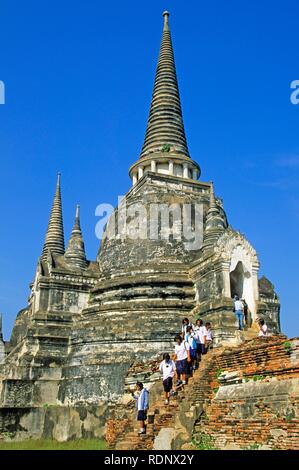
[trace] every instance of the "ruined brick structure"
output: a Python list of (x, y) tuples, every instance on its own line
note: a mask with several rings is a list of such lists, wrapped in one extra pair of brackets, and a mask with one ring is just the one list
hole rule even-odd
[[(108, 403), (116, 403), (122, 397), (129, 368), (136, 361), (153, 361), (163, 352), (173, 350), (173, 335), (178, 332), (182, 318), (186, 316), (198, 316), (213, 323), (216, 345), (237, 344), (242, 340), (233, 311), (233, 294), (246, 298), (253, 326), (258, 317), (264, 317), (272, 334), (280, 331), (278, 298), (271, 283), (263, 278), (260, 293), (258, 277), (259, 263), (255, 250), (242, 234), (230, 227), (221, 199), (215, 196), (213, 183), (200, 181), (200, 166), (190, 158), (184, 127), (168, 18), (169, 14), (165, 12), (161, 46), (145, 140), (140, 156), (129, 170), (132, 186), (108, 223), (96, 260), (90, 261), (86, 259), (78, 206), (76, 210), (74, 227), (65, 250), (62, 208), (61, 183), (59, 174), (52, 210), (41, 257), (38, 261), (28, 305), (17, 316), (11, 339), (6, 345), (6, 360), (0, 367), (0, 431), (15, 433), (17, 438), (46, 436), (62, 439), (101, 435), (109, 410)], [(161, 222), (158, 223), (157, 238), (123, 236), (135, 228), (129, 223), (130, 215), (140, 206), (138, 230), (143, 227), (145, 235), (150, 231), (149, 216), (158, 204), (171, 209), (168, 215), (171, 228), (168, 238), (162, 234)], [(186, 208), (190, 208), (190, 221), (193, 228), (197, 215), (203, 223), (203, 234), (195, 226), (192, 237), (182, 234), (183, 222), (188, 216)], [(202, 244), (189, 247), (202, 234)], [(174, 211), (180, 214), (180, 223), (174, 222)], [(109, 235), (115, 220), (116, 236)], [(120, 224), (126, 206), (125, 223)], [(3, 349), (0, 335), (0, 362)]]
[(198, 449), (264, 450), (269, 449), (289, 450), (299, 450), (299, 422), (298, 413), (299, 391), (299, 338), (287, 339), (281, 335), (270, 337), (245, 341), (241, 346), (218, 348), (204, 357), (198, 369), (185, 388), (178, 390), (178, 395), (172, 398), (169, 406), (165, 407), (160, 381), (153, 387), (149, 415), (148, 434), (141, 439), (136, 435), (135, 415), (130, 402), (118, 410), (118, 414), (108, 419), (106, 437), (111, 449), (161, 450), (172, 449)]

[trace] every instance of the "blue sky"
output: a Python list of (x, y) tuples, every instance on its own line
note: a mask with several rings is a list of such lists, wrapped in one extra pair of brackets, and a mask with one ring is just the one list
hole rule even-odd
[(76, 1), (11, 1), (1, 3), (0, 28), (0, 79), (6, 84), (6, 105), (0, 105), (0, 148), (1, 170), (0, 201), (1, 224), (0, 237), (0, 310), (4, 317), (4, 335), (8, 339), (17, 311), (26, 305), (29, 288), (42, 247), (58, 170), (62, 172), (63, 207), (66, 239), (72, 227), (76, 202), (81, 204), (82, 227), (89, 259), (95, 259), (99, 243), (95, 236), (95, 207), (102, 202), (116, 204), (118, 195), (124, 194), (130, 186), (127, 169), (137, 158), (143, 142), (162, 28), (162, 10), (169, 9), (170, 20), (187, 137), (192, 158), (201, 164), (203, 181), (214, 180), (217, 195), (223, 198), (230, 223), (246, 235), (258, 252), (262, 270), (274, 283), (281, 298), (283, 331), (292, 336), (299, 335), (298, 280), (299, 178), (299, 106), (292, 105), (290, 99), (290, 83), (299, 78), (298, 59), (298, 1), (271, 2), (266, 0), (206, 2), (170, 0), (100, 2), (96, 0)]

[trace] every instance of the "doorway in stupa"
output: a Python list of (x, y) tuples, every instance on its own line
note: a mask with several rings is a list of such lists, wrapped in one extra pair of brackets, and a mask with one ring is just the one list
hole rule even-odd
[(251, 305), (252, 293), (252, 282), (250, 273), (245, 269), (243, 264), (240, 260), (236, 266), (234, 270), (230, 272), (230, 282), (231, 296), (233, 299), (236, 295), (241, 299), (245, 300), (247, 304), (247, 310), (245, 309), (247, 320), (247, 325), (251, 325), (252, 321), (250, 313), (248, 310), (248, 304)]

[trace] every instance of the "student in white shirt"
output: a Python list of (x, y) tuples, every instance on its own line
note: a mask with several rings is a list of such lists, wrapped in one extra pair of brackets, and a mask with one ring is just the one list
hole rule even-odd
[(191, 376), (193, 372), (196, 368), (195, 359), (196, 361), (197, 353), (197, 345), (193, 328), (189, 326), (188, 325), (186, 334), (185, 339), (188, 343), (190, 348), (190, 355), (189, 372)]
[(207, 321), (205, 325), (207, 334), (206, 337), (206, 353), (211, 347), (212, 349), (213, 341), (213, 333), (211, 327), (211, 323)]
[(207, 331), (205, 326), (204, 325), (202, 320), (197, 320), (196, 323), (195, 332), (196, 330), (196, 335), (198, 343), (197, 342), (198, 345), (199, 355), (204, 354), (205, 354), (206, 350), (206, 345)]
[(187, 332), (187, 328), (191, 326), (192, 328), (193, 326), (191, 322), (190, 323), (188, 318), (184, 318), (182, 321), (182, 329), (181, 331), (183, 340), (186, 336)]
[(258, 321), (259, 328), (259, 332), (258, 336), (260, 337), (264, 337), (268, 335), (268, 328), (263, 319), (262, 319)]
[(203, 324), (202, 320), (198, 319), (197, 318), (194, 328), (195, 339), (197, 346), (197, 354), (198, 358), (200, 358), (201, 352), (200, 333), (199, 335), (200, 329), (200, 328)]
[(240, 300), (238, 296), (235, 296), (234, 305), (234, 309), (239, 325), (239, 330), (243, 330), (243, 321), (244, 309), (244, 305), (242, 301)]
[(160, 365), (159, 369), (162, 375), (163, 379), (163, 384), (165, 395), (165, 404), (168, 405), (169, 403), (170, 394), (173, 387), (173, 379), (176, 368), (173, 360), (171, 360), (170, 355), (167, 353), (163, 355), (163, 360)]
[(136, 385), (136, 393), (135, 395), (133, 391), (133, 395), (136, 401), (137, 409), (137, 421), (139, 422), (140, 428), (139, 432), (138, 433), (139, 435), (146, 434), (146, 426), (145, 422), (147, 419), (147, 412), (149, 405), (149, 393), (147, 389), (145, 388), (141, 382), (137, 382)]
[[(176, 345), (175, 346), (175, 352), (174, 359), (176, 362), (177, 382), (177, 386), (181, 385), (181, 384), (185, 385), (187, 382), (188, 364), (190, 361), (190, 348), (189, 344), (178, 335), (175, 338)], [(182, 381), (181, 379), (182, 376)]]

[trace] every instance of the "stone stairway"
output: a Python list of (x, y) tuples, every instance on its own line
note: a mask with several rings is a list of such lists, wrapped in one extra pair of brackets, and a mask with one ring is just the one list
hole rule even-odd
[(209, 377), (206, 373), (207, 371), (207, 356), (204, 356), (193, 376), (189, 378), (187, 385), (178, 387), (176, 395), (170, 398), (170, 403), (166, 406), (163, 392), (155, 402), (151, 404), (148, 413), (147, 435), (138, 436), (138, 424), (136, 420), (136, 413), (132, 414), (130, 425), (128, 425), (118, 437), (116, 442), (112, 447), (117, 450), (149, 450), (153, 449), (155, 439), (162, 429), (175, 428), (176, 418), (179, 412), (182, 403), (188, 402), (188, 407), (193, 402), (202, 403), (208, 396), (211, 389)]
[(246, 340), (247, 341), (254, 339), (258, 337), (258, 328), (256, 324), (255, 324), (249, 328), (245, 328), (243, 331), (239, 332), (240, 338), (243, 344)]
[(155, 403), (151, 405), (148, 411), (148, 415), (147, 434), (145, 435), (138, 436), (138, 425), (137, 421), (133, 423), (133, 431), (128, 433), (125, 431), (119, 439), (115, 447), (118, 450), (149, 450), (153, 448), (154, 439), (162, 428), (167, 427), (173, 427), (176, 413), (178, 409), (178, 396), (172, 397), (169, 405), (166, 405), (163, 397), (161, 396)]

